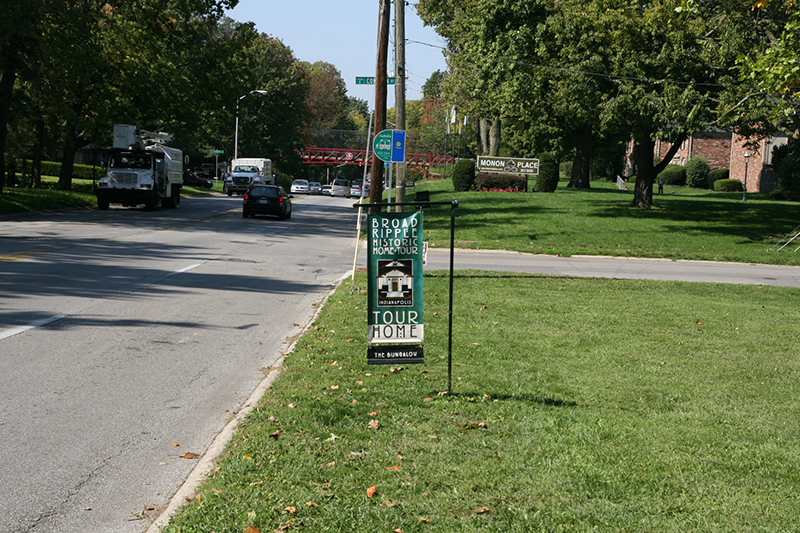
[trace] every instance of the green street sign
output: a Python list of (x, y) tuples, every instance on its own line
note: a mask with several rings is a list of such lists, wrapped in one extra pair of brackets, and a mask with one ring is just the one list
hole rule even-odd
[[(356, 77), (356, 85), (375, 85), (375, 77)], [(387, 85), (396, 85), (396, 77), (387, 77)]]
[(224, 150), (210, 150), (210, 153), (213, 154), (224, 154)]
[(381, 160), (386, 162), (391, 161), (392, 151), (393, 130), (384, 130), (375, 135), (373, 142), (373, 150), (376, 156)]

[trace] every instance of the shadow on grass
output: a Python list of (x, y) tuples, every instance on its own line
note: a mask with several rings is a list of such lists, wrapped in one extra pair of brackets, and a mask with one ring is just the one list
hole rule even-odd
[(486, 400), (497, 401), (517, 401), (534, 404), (552, 407), (575, 407), (579, 404), (574, 401), (549, 398), (544, 398), (525, 393), (519, 394), (492, 394), (486, 393), (486, 396), (482, 393), (456, 393), (449, 394), (450, 397), (472, 401), (482, 401)]

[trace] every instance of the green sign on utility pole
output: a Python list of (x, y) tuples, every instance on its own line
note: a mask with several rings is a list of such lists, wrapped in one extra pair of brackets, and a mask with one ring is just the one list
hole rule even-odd
[[(356, 77), (356, 85), (375, 85), (375, 77)], [(387, 77), (387, 85), (396, 85), (396, 77)]]

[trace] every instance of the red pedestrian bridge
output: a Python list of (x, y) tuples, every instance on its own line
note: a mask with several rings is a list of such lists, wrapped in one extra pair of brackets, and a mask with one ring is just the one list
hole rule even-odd
[[(309, 147), (300, 152), (302, 162), (308, 164), (320, 164), (353, 165), (363, 166), (366, 158), (369, 166), (371, 162), (372, 151), (337, 148), (315, 148)], [(453, 156), (448, 156), (406, 153), (406, 170), (428, 175), (432, 165), (444, 165), (453, 163)]]

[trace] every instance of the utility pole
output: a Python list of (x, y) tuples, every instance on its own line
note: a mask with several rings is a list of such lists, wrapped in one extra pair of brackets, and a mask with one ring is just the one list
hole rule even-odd
[[(396, 126), (397, 130), (406, 130), (405, 71), (405, 0), (394, 0), (395, 4), (395, 92)], [(406, 162), (396, 163), (396, 202), (401, 203), (405, 201)], [(403, 206), (396, 206), (396, 212), (403, 212)]]
[[(390, 22), (390, 0), (379, 0), (379, 20), (377, 60), (375, 80), (375, 124), (373, 136), (386, 128), (387, 90), (387, 63)], [(383, 163), (373, 152), (372, 159), (370, 194), (370, 203), (375, 204), (381, 203), (383, 190)], [(371, 207), (371, 213), (380, 211), (379, 207)]]

